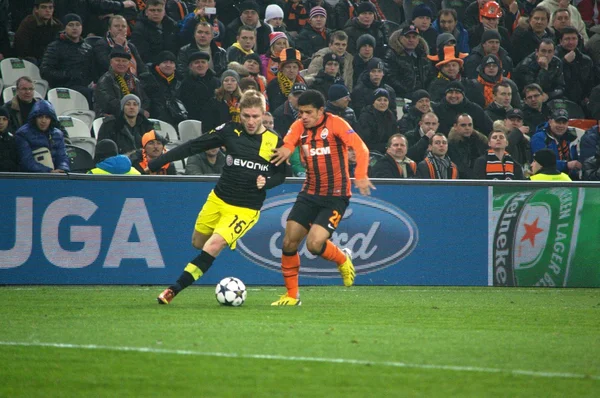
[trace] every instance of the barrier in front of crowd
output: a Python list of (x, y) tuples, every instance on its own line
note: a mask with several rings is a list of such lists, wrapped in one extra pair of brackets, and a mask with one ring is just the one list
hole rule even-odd
[[(580, 286), (600, 286), (600, 263), (594, 253), (600, 231), (600, 189), (589, 183), (555, 185), (533, 182), (503, 182), (409, 181), (378, 180), (372, 196), (354, 195), (350, 206), (332, 239), (335, 243), (352, 249), (357, 273), (356, 285)], [(217, 180), (209, 177), (159, 176), (128, 177), (79, 175), (0, 174), (2, 221), (0, 229), (0, 284), (170, 284), (178, 277), (184, 266), (198, 253), (191, 245), (191, 236), (197, 213)], [(208, 273), (197, 283), (214, 284), (223, 277), (233, 275), (252, 285), (282, 285), (279, 265), (286, 217), (301, 186), (301, 180), (291, 179), (283, 185), (269, 191), (258, 223), (240, 240), (236, 251), (224, 250)], [(301, 285), (341, 284), (335, 265), (312, 255), (303, 244), (300, 249), (301, 263)]]

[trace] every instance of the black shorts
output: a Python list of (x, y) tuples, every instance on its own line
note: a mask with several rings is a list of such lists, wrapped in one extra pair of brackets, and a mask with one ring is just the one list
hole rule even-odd
[(343, 216), (345, 211), (349, 204), (349, 197), (321, 196), (311, 195), (301, 192), (298, 196), (296, 201), (289, 215), (287, 220), (295, 221), (305, 227), (308, 231), (312, 224), (317, 224), (328, 230), (331, 234), (338, 226)]

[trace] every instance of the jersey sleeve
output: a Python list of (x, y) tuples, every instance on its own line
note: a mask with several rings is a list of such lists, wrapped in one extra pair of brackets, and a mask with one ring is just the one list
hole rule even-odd
[(204, 152), (209, 149), (216, 148), (224, 145), (226, 140), (226, 136), (232, 128), (229, 124), (212, 129), (209, 133), (208, 133), (187, 142), (172, 149), (155, 159), (149, 162), (148, 166), (151, 171), (156, 171), (166, 164), (175, 161), (184, 159), (190, 156)]
[(300, 120), (295, 120), (297, 121), (293, 122), (284, 138), (283, 146), (293, 152), (295, 148), (299, 145), (301, 135), (304, 131), (304, 126)]
[[(267, 179), (265, 186), (265, 189), (270, 189), (283, 183), (285, 180), (287, 173), (287, 164), (288, 163), (284, 162), (278, 166), (271, 165), (272, 169), (272, 173)], [(283, 141), (280, 137), (278, 140), (277, 147), (281, 147), (283, 145)]]
[(335, 121), (334, 134), (338, 137), (349, 147), (353, 148), (356, 156), (356, 163), (355, 176), (358, 180), (368, 178), (369, 154), (369, 149), (360, 137), (348, 123), (343, 118), (337, 118)]

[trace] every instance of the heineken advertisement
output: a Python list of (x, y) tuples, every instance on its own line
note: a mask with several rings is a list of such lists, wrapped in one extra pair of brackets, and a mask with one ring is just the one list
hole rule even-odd
[(600, 190), (595, 188), (576, 188), (562, 187), (531, 189), (502, 186), (491, 187), (489, 236), (490, 240), (490, 283), (494, 286), (536, 286), (559, 287), (600, 287), (600, 263), (597, 249), (600, 236)]

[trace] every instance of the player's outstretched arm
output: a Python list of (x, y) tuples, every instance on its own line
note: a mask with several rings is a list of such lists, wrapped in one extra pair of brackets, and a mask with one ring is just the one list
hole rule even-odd
[(209, 149), (215, 148), (224, 145), (224, 141), (221, 134), (215, 133), (214, 130), (209, 133), (201, 136), (195, 139), (191, 140), (172, 149), (153, 160), (148, 163), (148, 169), (153, 172), (158, 170), (166, 164), (171, 162), (184, 159), (195, 154), (204, 152)]
[(271, 159), (271, 163), (275, 164), (275, 166), (279, 166), (280, 165), (288, 160), (292, 153), (292, 150), (283, 146), (280, 147), (275, 149), (273, 149), (273, 153)]
[(377, 189), (370, 181), (368, 177), (369, 155), (369, 149), (356, 132), (344, 121), (340, 121), (341, 125), (336, 131), (339, 131), (338, 135), (349, 147), (353, 148), (356, 156), (355, 185), (359, 190), (362, 195), (370, 195), (372, 189)]

